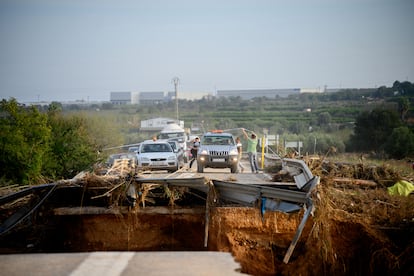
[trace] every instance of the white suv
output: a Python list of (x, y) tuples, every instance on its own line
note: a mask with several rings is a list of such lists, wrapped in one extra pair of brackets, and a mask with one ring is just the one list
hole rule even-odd
[(219, 131), (205, 133), (202, 137), (200, 145), (197, 156), (197, 171), (200, 173), (204, 172), (204, 168), (208, 167), (213, 168), (230, 168), (231, 173), (236, 173), (238, 169), (238, 153), (236, 144), (233, 135), (229, 133), (224, 133)]

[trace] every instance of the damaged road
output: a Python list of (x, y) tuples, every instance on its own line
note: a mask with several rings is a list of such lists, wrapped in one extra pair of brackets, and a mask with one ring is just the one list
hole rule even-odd
[[(339, 170), (345, 166), (326, 162), (322, 163), (284, 159), (273, 173), (252, 174), (194, 173), (182, 171), (173, 174), (151, 173), (143, 171), (137, 173), (121, 169), (122, 174), (94, 172), (80, 175), (76, 178), (21, 191), (2, 193), (0, 211), (1, 233), (0, 240), (1, 254), (31, 253), (109, 251), (190, 251), (229, 252), (241, 266), (241, 272), (256, 275), (333, 275), (345, 275), (354, 274), (375, 275), (379, 273), (403, 275), (410, 275), (413, 271), (412, 258), (414, 250), (413, 227), (414, 208), (412, 198), (390, 197), (382, 183), (393, 184), (398, 175), (383, 168), (364, 167), (363, 165), (347, 166), (347, 171)], [(335, 179), (355, 179), (354, 175), (361, 175), (364, 171), (368, 173), (364, 180), (340, 183)]]
[[(4, 207), (11, 203), (28, 198), (27, 203), (3, 220), (0, 226), (0, 238), (7, 237), (36, 226), (47, 213), (57, 216), (70, 215), (90, 215), (121, 214), (126, 212), (137, 212), (137, 209), (165, 205), (166, 193), (169, 207), (175, 205), (174, 209), (181, 209), (175, 203), (188, 194), (194, 195), (198, 199), (193, 214), (199, 213), (200, 207), (204, 202), (205, 208), (204, 219), (203, 244), (204, 248), (208, 248), (208, 242), (210, 211), (213, 206), (218, 207), (233, 204), (233, 208), (248, 207), (259, 209), (263, 220), (266, 211), (277, 211), (287, 213), (298, 212), (303, 208), (307, 210), (285, 255), (284, 262), (287, 263), (301, 234), (304, 225), (313, 207), (310, 194), (319, 181), (318, 177), (312, 175), (304, 162), (299, 160), (285, 160), (282, 168), (292, 174), (296, 182), (284, 183), (269, 182), (269, 177), (265, 175), (244, 174), (232, 175), (232, 179), (226, 174), (214, 173), (199, 174), (183, 172), (179, 172), (172, 174), (138, 174), (133, 177), (129, 174), (125, 174), (128, 170), (122, 169), (122, 176), (118, 179), (116, 174), (111, 176), (113, 181), (104, 181), (108, 185), (96, 185), (89, 183), (85, 174), (78, 176), (71, 180), (31, 187), (17, 192), (6, 195), (0, 198), (0, 205)], [(177, 210), (173, 212), (168, 211), (169, 214), (183, 214)], [(183, 209), (191, 209), (191, 201)], [(124, 182), (119, 180), (123, 178), (129, 179)], [(164, 191), (157, 194), (156, 189)], [(51, 208), (53, 212), (44, 211)], [(114, 202), (114, 196), (119, 198)], [(119, 208), (113, 209), (114, 204)]]

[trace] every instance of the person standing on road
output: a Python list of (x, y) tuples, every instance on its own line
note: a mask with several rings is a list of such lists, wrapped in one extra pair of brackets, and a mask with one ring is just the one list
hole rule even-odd
[(193, 143), (191, 149), (192, 158), (190, 162), (189, 166), (190, 170), (192, 166), (194, 161), (197, 159), (197, 154), (200, 144), (199, 137), (195, 137), (195, 140), (194, 138)]
[(238, 152), (238, 157), (239, 163), (238, 163), (242, 174), (244, 171), (244, 167), (241, 162), (242, 154), (242, 145), (241, 140), (238, 136), (236, 139), (236, 144)]
[(242, 130), (244, 135), (247, 140), (247, 151), (249, 158), (250, 165), (251, 167), (252, 173), (258, 173), (257, 155), (257, 151), (256, 149), (258, 142), (257, 135), (253, 132), (251, 132), (251, 136), (249, 137), (245, 129), (243, 128)]

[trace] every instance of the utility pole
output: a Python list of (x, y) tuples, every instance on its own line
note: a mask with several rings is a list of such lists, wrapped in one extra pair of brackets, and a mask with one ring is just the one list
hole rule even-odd
[(179, 79), (178, 77), (174, 77), (173, 80), (174, 85), (175, 89), (175, 94), (176, 110), (176, 117), (177, 123), (179, 126), (179, 120), (178, 103), (178, 89)]

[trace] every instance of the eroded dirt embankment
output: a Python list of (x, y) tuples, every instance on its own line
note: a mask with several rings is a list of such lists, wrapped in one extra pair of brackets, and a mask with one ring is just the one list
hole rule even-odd
[[(213, 207), (210, 211), (207, 249), (204, 244), (206, 230), (205, 225), (205, 211), (203, 207), (192, 208), (146, 207), (128, 213), (116, 214), (93, 214), (83, 215), (65, 214), (65, 208), (58, 211), (53, 223), (53, 231), (47, 234), (48, 238), (43, 241), (44, 251), (58, 251), (71, 252), (105, 250), (158, 251), (182, 250), (197, 251), (203, 250), (231, 252), (237, 261), (241, 264), (243, 272), (255, 275), (273, 275), (281, 270), (277, 267), (283, 265), (282, 261), (302, 217), (301, 213), (289, 215), (278, 212), (266, 212), (262, 218), (258, 209), (242, 207)], [(89, 212), (85, 208), (82, 212)], [(294, 254), (291, 258), (296, 258)]]
[[(315, 209), (315, 216), (310, 217), (287, 265), (283, 260), (304, 213), (287, 214), (276, 212), (266, 212), (262, 218), (258, 208), (236, 207), (212, 207), (210, 211), (208, 233), (208, 247), (204, 248), (205, 230), (205, 209), (201, 207), (194, 208), (148, 207), (131, 212), (115, 215), (58, 215), (55, 221), (54, 244), (60, 244), (63, 251), (124, 250), (135, 250), (139, 251), (152, 250), (158, 251), (167, 250), (202, 250), (230, 252), (241, 265), (244, 273), (255, 275), (373, 275), (377, 274), (410, 275), (414, 270), (413, 260), (414, 252), (412, 233), (412, 223), (398, 227), (380, 227), (373, 225), (370, 219), (348, 213), (342, 210)], [(321, 208), (328, 208), (322, 202), (318, 202)], [(393, 211), (389, 207), (388, 214)], [(51, 241), (51, 234), (47, 240)]]
[[(413, 260), (414, 252), (412, 230), (412, 223), (408, 222), (406, 226), (380, 228), (372, 224), (368, 218), (359, 217), (341, 210), (316, 209), (315, 216), (310, 217), (288, 264), (282, 262), (304, 213), (287, 214), (276, 212), (266, 212), (262, 218), (258, 208), (236, 207), (210, 207), (208, 234), (208, 248), (204, 247), (206, 215), (204, 206), (190, 208), (176, 207), (148, 207), (129, 212), (123, 212), (107, 209), (102, 213), (82, 208), (83, 215), (71, 208), (55, 211), (55, 215), (43, 219), (37, 218), (39, 223), (26, 232), (19, 232), (2, 241), (2, 253), (21, 252), (78, 252), (107, 250), (132, 251), (200, 251), (204, 250), (230, 252), (240, 264), (244, 273), (255, 275), (371, 275), (379, 274), (410, 275), (414, 270)], [(387, 212), (391, 214), (391, 205)]]
[[(414, 203), (412, 195), (407, 197), (389, 195), (386, 188), (398, 179), (398, 175), (379, 168), (356, 166), (354, 170), (332, 166), (331, 170), (324, 168), (326, 174), (312, 197), (316, 209), (308, 221), (288, 263), (282, 262), (304, 213), (287, 214), (276, 212), (266, 212), (262, 218), (259, 209), (238, 206), (216, 205), (209, 206), (208, 227), (208, 246), (204, 247), (206, 228), (205, 200), (200, 200), (199, 194), (195, 198), (175, 200), (176, 205), (162, 193), (153, 193), (158, 195), (157, 207), (148, 204), (144, 209), (142, 203), (132, 212), (117, 205), (120, 193), (102, 197), (103, 192), (91, 188), (99, 188), (101, 184), (96, 177), (87, 183), (93, 193), (88, 197), (98, 196), (102, 207), (69, 207), (57, 210), (63, 206), (89, 206), (97, 201), (87, 200), (81, 188), (62, 190), (49, 199), (49, 204), (30, 217), (30, 221), (21, 225), (25, 227), (0, 239), (0, 253), (23, 252), (72, 252), (110, 250), (153, 251), (172, 250), (203, 250), (231, 252), (242, 267), (242, 271), (254, 275), (414, 275)], [(8, 217), (13, 213), (6, 208), (2, 217)]]

